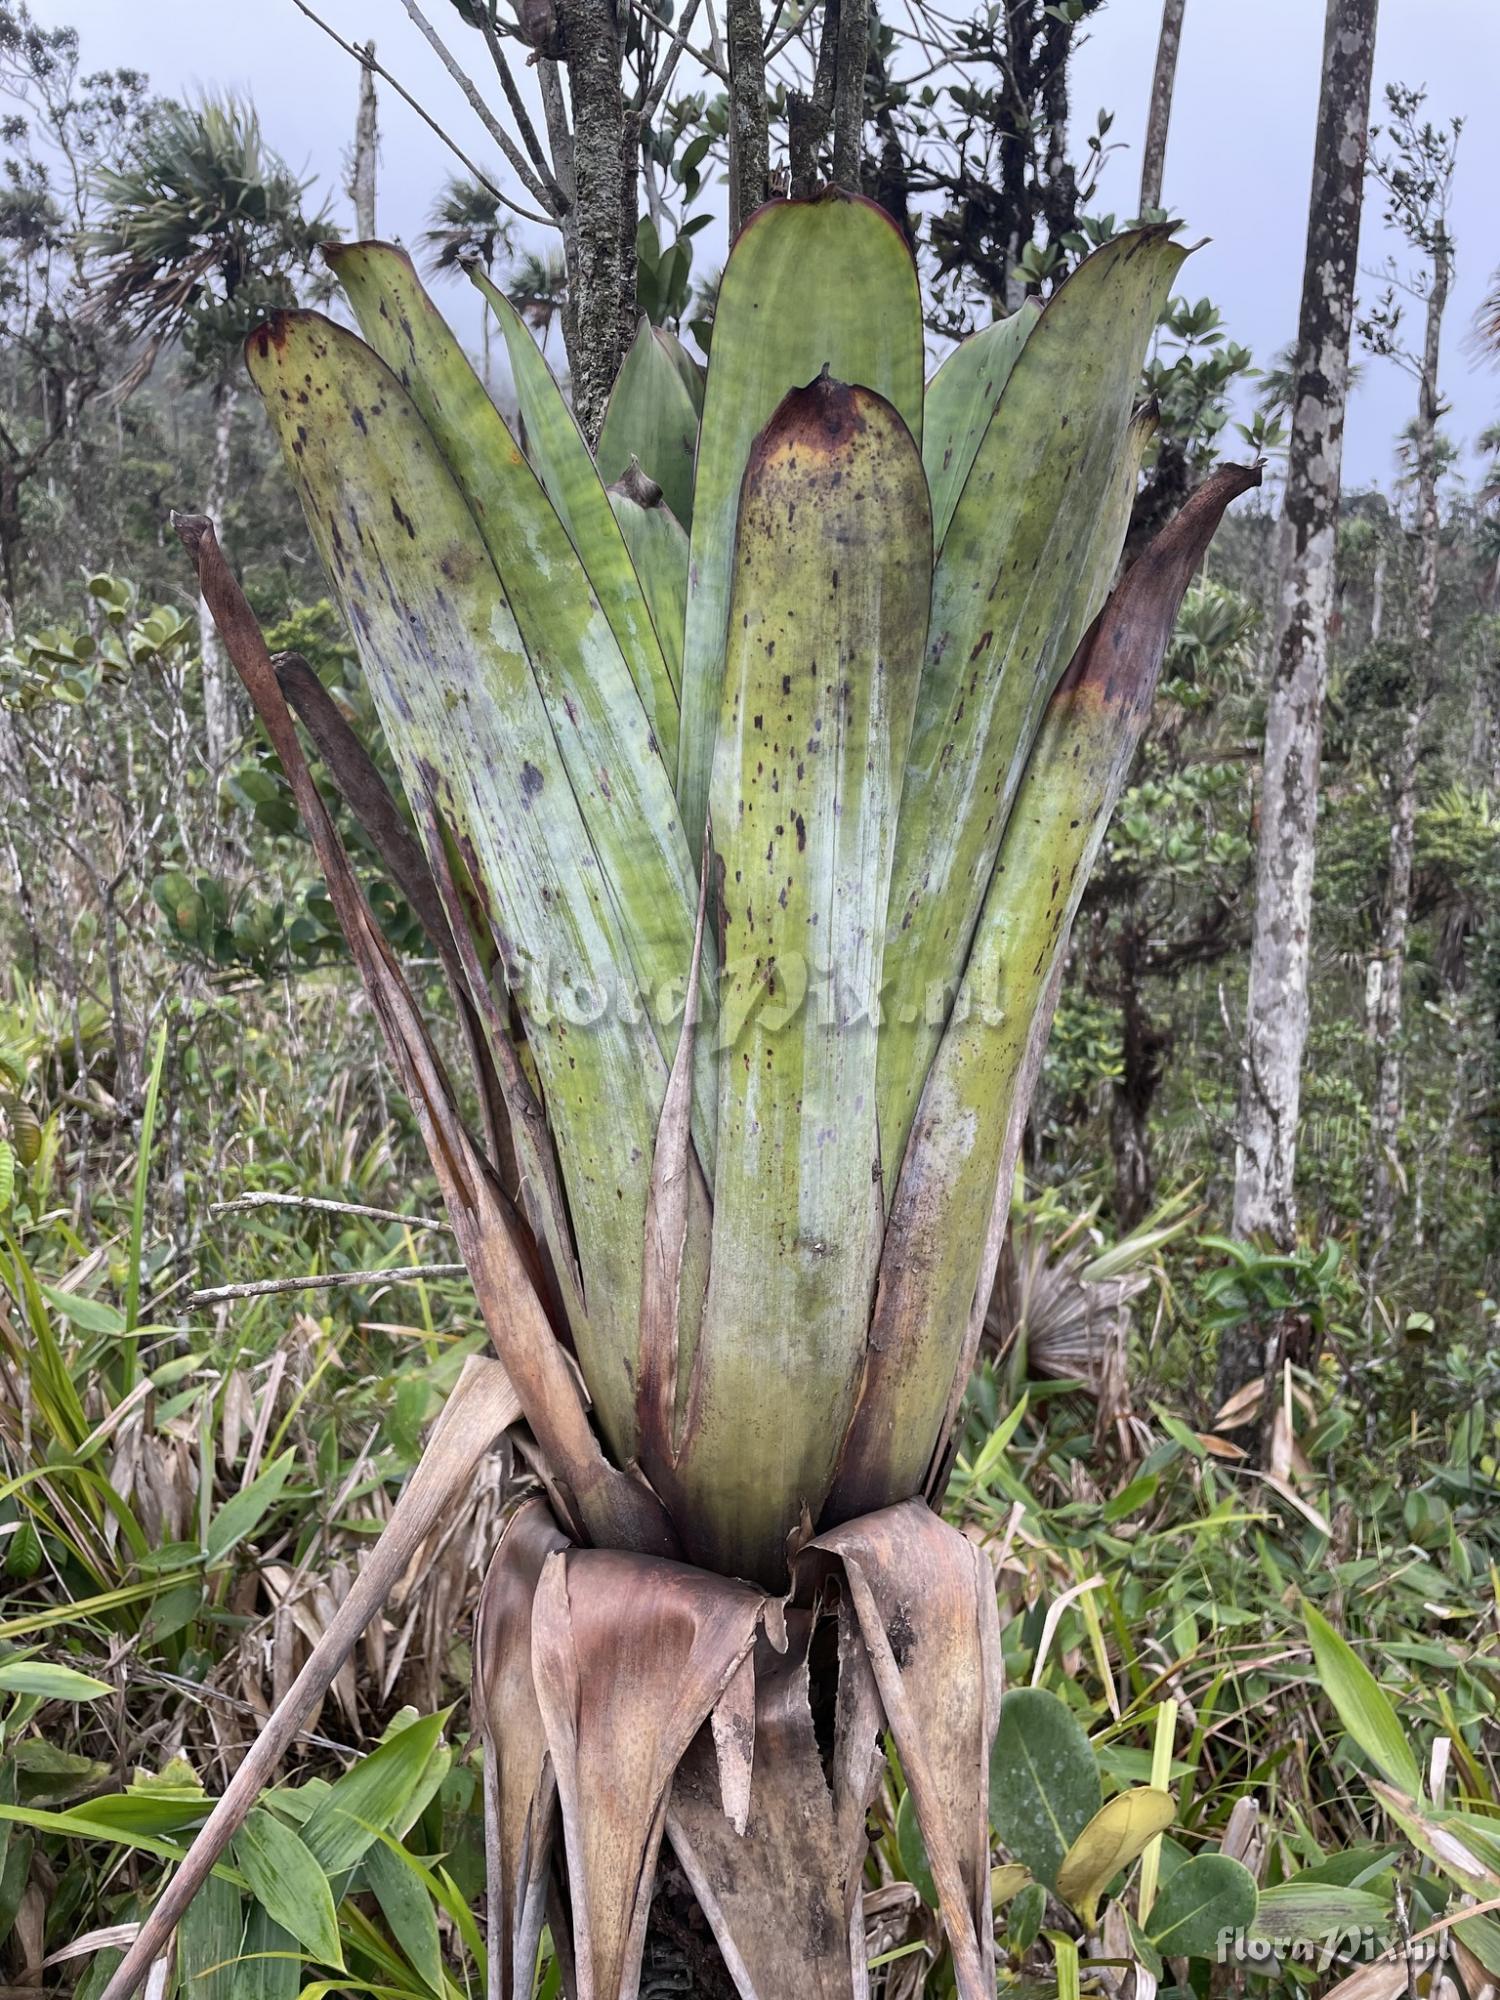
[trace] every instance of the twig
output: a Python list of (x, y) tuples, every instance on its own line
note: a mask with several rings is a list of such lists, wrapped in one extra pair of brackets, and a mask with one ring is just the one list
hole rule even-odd
[(273, 1207), (297, 1208), (399, 1223), (414, 1229), (435, 1230), (451, 1233), (451, 1225), (445, 1220), (410, 1215), (379, 1207), (279, 1192), (251, 1192), (229, 1200), (211, 1204), (208, 1213), (212, 1220), (225, 1215)]
[(555, 221), (560, 212), (561, 191), (548, 173), (546, 184), (535, 173), (519, 147), (490, 109), (462, 66), (452, 54), (414, 0), (401, 0), (407, 15), (419, 30), (490, 136), (500, 148), (533, 198), (550, 211), (549, 219)]
[(199, 1290), (189, 1295), (185, 1305), (192, 1307), (249, 1298), (370, 1283), (388, 1283), (430, 1278), (446, 1278), (466, 1275), (467, 1267), (461, 1263), (398, 1267), (256, 1281)]
[(437, 121), (389, 70), (368, 54), (345, 40), (303, 0), (292, 0), (292, 4), (350, 56), (364, 67), (381, 77), (416, 113), (449, 149), (474, 178), (503, 205), (524, 219), (549, 227), (555, 226), (555, 218), (524, 207), (505, 194), (459, 146)]
[(659, 76), (651, 86), (641, 108), (641, 116), (645, 120), (652, 118), (663, 99), (677, 67), (701, 0), (689, 0), (679, 28), (667, 30), (672, 39)]

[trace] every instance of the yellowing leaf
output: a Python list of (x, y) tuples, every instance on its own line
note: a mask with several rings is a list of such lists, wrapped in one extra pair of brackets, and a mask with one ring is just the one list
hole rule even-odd
[(1120, 1794), (1108, 1801), (1087, 1825), (1067, 1853), (1057, 1877), (1057, 1893), (1092, 1928), (1099, 1900), (1109, 1882), (1139, 1856), (1149, 1841), (1172, 1824), (1176, 1803), (1169, 1793), (1142, 1786)]

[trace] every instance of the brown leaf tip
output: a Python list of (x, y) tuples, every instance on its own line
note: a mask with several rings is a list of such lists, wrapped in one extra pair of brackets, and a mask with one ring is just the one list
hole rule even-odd
[(662, 487), (644, 472), (637, 457), (632, 452), (626, 469), (609, 489), (645, 509), (653, 509), (662, 505), (663, 493)]
[(826, 362), (818, 377), (801, 388), (791, 390), (780, 403), (751, 450), (750, 467), (752, 471), (769, 457), (800, 449), (817, 458), (828, 458), (845, 450), (867, 427), (865, 410), (874, 393), (833, 378)]

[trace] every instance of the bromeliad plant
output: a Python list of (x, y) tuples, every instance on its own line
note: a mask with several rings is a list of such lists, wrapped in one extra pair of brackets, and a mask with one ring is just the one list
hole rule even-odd
[[(999, 1706), (996, 1599), (985, 1555), (932, 1511), (991, 1286), (1019, 1135), (1075, 907), (1142, 724), (1179, 600), (1225, 505), (1257, 475), (1221, 469), (1109, 595), (1151, 417), (1132, 408), (1148, 341), (1183, 253), (1163, 228), (1136, 229), (1092, 255), (1050, 301), (978, 333), (926, 385), (916, 273), (905, 240), (873, 203), (837, 193), (765, 207), (739, 233), (722, 283), (707, 378), (670, 338), (645, 326), (615, 389), (597, 464), (518, 315), (478, 277), (507, 340), (523, 425), (513, 438), (401, 251), (375, 243), (329, 250), (364, 339), (313, 313), (283, 313), (252, 335), (247, 356), (355, 641), (405, 793), (415, 838), (344, 719), (300, 661), (272, 661), (206, 521), (180, 521), (207, 599), (296, 794), (338, 915), (426, 1140), (499, 1362), (471, 1361), (420, 1468), (327, 1640), (237, 1775), (108, 1989), (131, 1990), (357, 1631), (498, 1432), (512, 1425), (537, 1487), (516, 1506), (484, 1587), (474, 1658), (491, 1818), (490, 1930), (496, 1993), (529, 1994), (544, 1913), (584, 2000), (636, 1994), (661, 1838), (668, 1838), (744, 1996), (864, 1994), (864, 1825), (890, 1731), (919, 1825), (963, 2000), (994, 1994), (986, 1774)], [(470, 1128), (313, 783), (288, 701), (421, 922), (448, 975), (475, 1078), (483, 1138)]]

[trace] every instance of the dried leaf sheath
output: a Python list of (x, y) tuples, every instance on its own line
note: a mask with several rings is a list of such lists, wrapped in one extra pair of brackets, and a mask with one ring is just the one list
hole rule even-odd
[(576, 1551), (547, 1557), (532, 1608), (532, 1663), (534, 1682), (556, 1775), (566, 1844), (575, 1935), (579, 2000), (635, 2000), (654, 1874), (673, 1775), (693, 1736), (733, 1685), (766, 1609), (761, 1592), (683, 1566), (601, 1551)]
[(534, 1966), (545, 1913), (546, 1884), (556, 1806), (556, 1785), (533, 1686), (531, 1665), (532, 1601), (547, 1556), (568, 1546), (542, 1499), (524, 1501), (507, 1523), (485, 1579), (476, 1616), (474, 1640), (474, 1703), (485, 1746), (484, 1772), (491, 2000), (530, 2000)]

